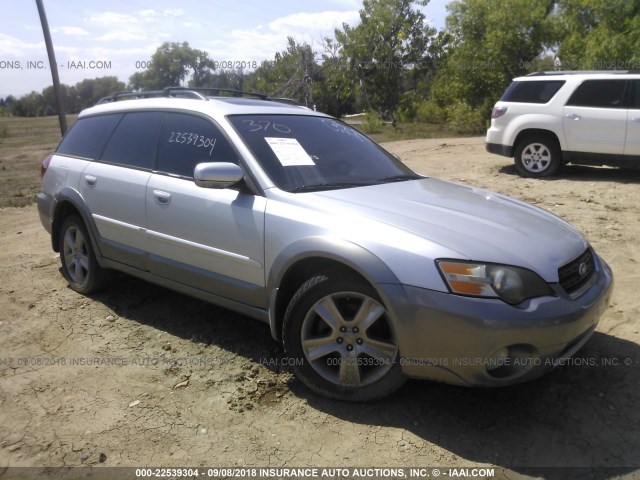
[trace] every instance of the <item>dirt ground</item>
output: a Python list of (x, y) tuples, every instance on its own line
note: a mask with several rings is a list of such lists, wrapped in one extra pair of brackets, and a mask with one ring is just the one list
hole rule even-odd
[[(291, 376), (280, 347), (272, 341), (267, 326), (231, 312), (122, 275), (109, 290), (87, 299), (66, 287), (48, 237), (39, 221), (35, 206), (0, 209), (0, 466), (138, 466), (299, 467), (303, 466), (378, 467), (496, 467), (497, 478), (548, 478), (556, 474), (542, 467), (583, 467), (581, 478), (637, 478), (640, 472), (640, 379), (640, 201), (640, 171), (570, 166), (550, 180), (529, 180), (518, 177), (510, 159), (486, 154), (482, 138), (399, 141), (385, 145), (418, 172), (496, 190), (552, 211), (578, 227), (613, 268), (616, 280), (614, 301), (592, 338), (571, 363), (532, 383), (501, 389), (469, 389), (421, 381), (409, 381), (399, 392), (382, 401), (366, 404), (346, 404), (317, 397)], [(593, 471), (593, 467), (630, 467), (624, 471)]]

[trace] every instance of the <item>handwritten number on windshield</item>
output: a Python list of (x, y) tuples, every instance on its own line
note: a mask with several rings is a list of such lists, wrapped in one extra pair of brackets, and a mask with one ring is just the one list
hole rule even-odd
[(322, 124), (326, 127), (337, 133), (352, 137), (362, 142), (364, 141), (363, 136), (359, 132), (340, 123), (330, 119), (323, 119)]
[(243, 123), (247, 125), (250, 132), (255, 132), (263, 130), (267, 132), (270, 128), (280, 133), (286, 134), (291, 133), (291, 129), (286, 125), (265, 120), (243, 120)]

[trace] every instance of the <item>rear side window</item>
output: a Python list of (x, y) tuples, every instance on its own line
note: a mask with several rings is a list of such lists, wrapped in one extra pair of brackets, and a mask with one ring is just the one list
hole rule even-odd
[(162, 116), (162, 112), (137, 112), (126, 114), (117, 127), (110, 139), (101, 157), (101, 161), (138, 168), (153, 169), (156, 147)]
[(227, 140), (212, 122), (204, 118), (188, 114), (172, 113), (167, 113), (165, 123), (160, 137), (158, 157), (158, 171), (189, 178), (193, 177), (194, 169), (198, 163), (209, 162), (227, 162), (238, 163), (237, 156)]
[(640, 109), (640, 80), (629, 80), (629, 87), (630, 92), (629, 96), (630, 104), (629, 108), (634, 109)]
[(109, 114), (78, 119), (72, 127), (66, 134), (57, 149), (56, 153), (66, 155), (82, 157), (90, 159), (95, 159), (102, 151), (107, 140), (122, 117), (122, 114)]
[(625, 108), (624, 96), (625, 80), (587, 80), (580, 85), (572, 95), (567, 103), (568, 106), (592, 107), (607, 108)]
[(543, 104), (549, 102), (562, 86), (566, 82), (562, 80), (537, 80), (535, 81), (514, 81), (507, 89), (500, 100), (506, 102), (529, 103), (536, 103)]

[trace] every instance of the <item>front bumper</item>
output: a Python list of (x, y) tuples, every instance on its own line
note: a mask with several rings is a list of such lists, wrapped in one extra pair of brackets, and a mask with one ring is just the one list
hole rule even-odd
[[(498, 300), (466, 297), (404, 285), (378, 285), (394, 319), (394, 327), (400, 350), (402, 370), (407, 376), (430, 379), (460, 385), (499, 386), (522, 382), (538, 377), (558, 365), (560, 360), (572, 356), (591, 336), (601, 316), (609, 305), (613, 283), (612, 272), (606, 263), (596, 256), (597, 279), (583, 295), (573, 300), (567, 295), (531, 299), (515, 307)], [(503, 360), (503, 367), (497, 368), (495, 353), (503, 350), (508, 346), (515, 357)]]

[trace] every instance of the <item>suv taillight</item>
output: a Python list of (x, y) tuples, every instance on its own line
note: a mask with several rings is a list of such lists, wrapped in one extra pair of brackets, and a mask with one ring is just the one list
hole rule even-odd
[(41, 165), (40, 169), (40, 173), (41, 179), (44, 175), (49, 165), (53, 155), (50, 155), (44, 159)]
[(507, 107), (494, 107), (492, 111), (491, 118), (493, 119), (498, 118), (505, 114), (507, 110)]

